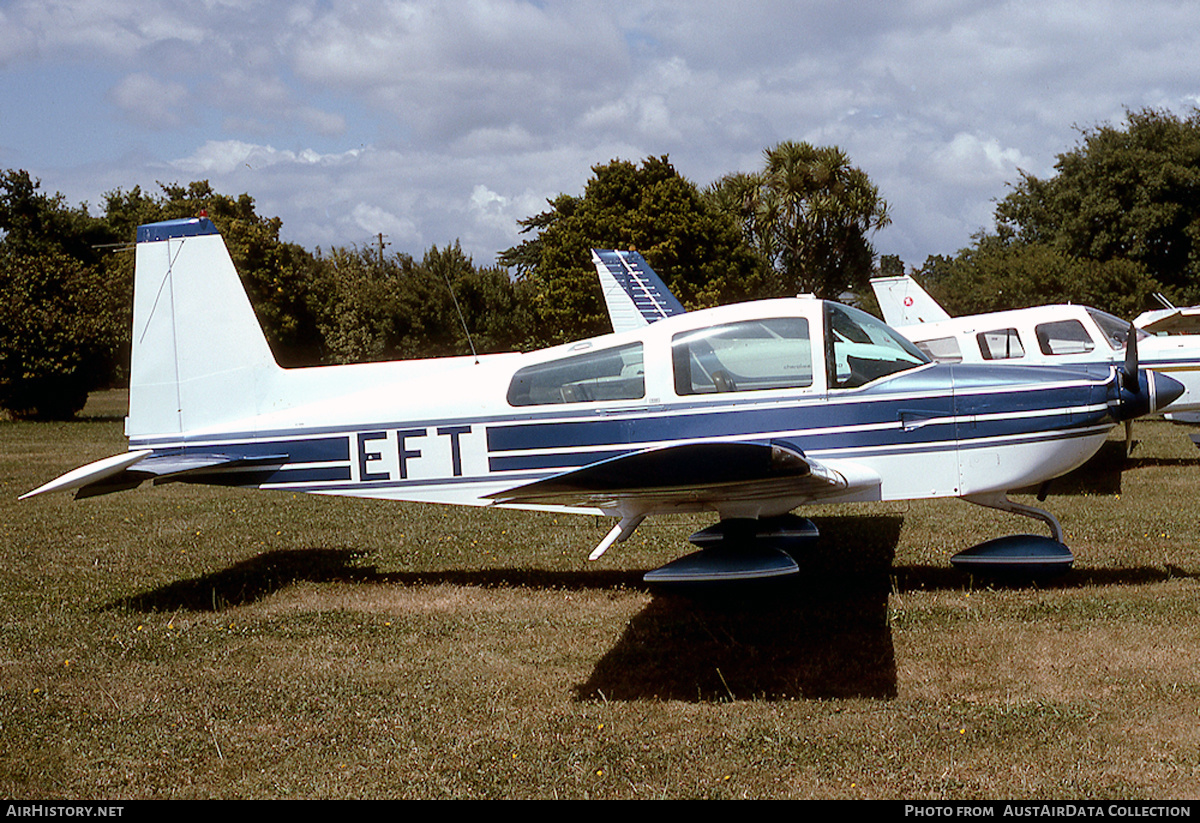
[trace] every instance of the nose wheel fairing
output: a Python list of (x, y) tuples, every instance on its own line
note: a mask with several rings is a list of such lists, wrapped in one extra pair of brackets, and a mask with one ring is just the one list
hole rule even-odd
[(1050, 527), (1051, 537), (1027, 534), (1011, 535), (987, 541), (960, 552), (951, 558), (951, 564), (956, 568), (979, 574), (1041, 576), (1063, 573), (1073, 565), (1074, 556), (1063, 542), (1063, 532), (1059, 521), (1049, 512), (1039, 508), (1011, 501), (1003, 491), (965, 497), (968, 502), (1042, 521)]

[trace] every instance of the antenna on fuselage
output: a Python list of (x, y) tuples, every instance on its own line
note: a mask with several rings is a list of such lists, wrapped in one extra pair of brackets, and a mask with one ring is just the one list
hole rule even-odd
[(473, 341), (466, 323), (465, 319), (453, 290), (447, 273), (443, 270), (443, 276), (461, 323), (474, 359), (476, 364), (478, 364), (478, 356), (474, 346)]

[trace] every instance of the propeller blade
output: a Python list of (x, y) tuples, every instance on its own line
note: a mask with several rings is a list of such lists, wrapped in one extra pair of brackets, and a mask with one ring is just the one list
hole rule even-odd
[(1131, 321), (1127, 337), (1123, 378), (1124, 388), (1135, 394), (1139, 393), (1138, 357), (1136, 328)]

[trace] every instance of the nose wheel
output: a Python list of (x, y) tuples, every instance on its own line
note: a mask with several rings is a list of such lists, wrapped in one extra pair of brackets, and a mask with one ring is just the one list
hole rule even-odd
[(1003, 575), (1048, 576), (1066, 572), (1074, 562), (1073, 554), (1063, 542), (1062, 528), (1057, 519), (1048, 511), (1009, 500), (1005, 492), (968, 496), (963, 499), (979, 505), (1040, 520), (1050, 527), (1052, 537), (1027, 534), (1011, 535), (987, 541), (960, 552), (951, 558), (951, 564), (956, 568), (979, 574)]

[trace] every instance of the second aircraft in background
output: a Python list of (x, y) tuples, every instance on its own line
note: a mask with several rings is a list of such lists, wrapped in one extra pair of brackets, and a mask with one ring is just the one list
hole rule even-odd
[(936, 361), (950, 363), (978, 363), (1063, 366), (1124, 363), (1130, 329), (1134, 327), (1138, 361), (1143, 367), (1169, 375), (1184, 386), (1183, 394), (1163, 409), (1169, 415), (1200, 411), (1200, 334), (1153, 335), (1104, 311), (1081, 305), (1057, 304), (952, 318), (913, 278), (908, 275), (871, 280), (885, 321)]

